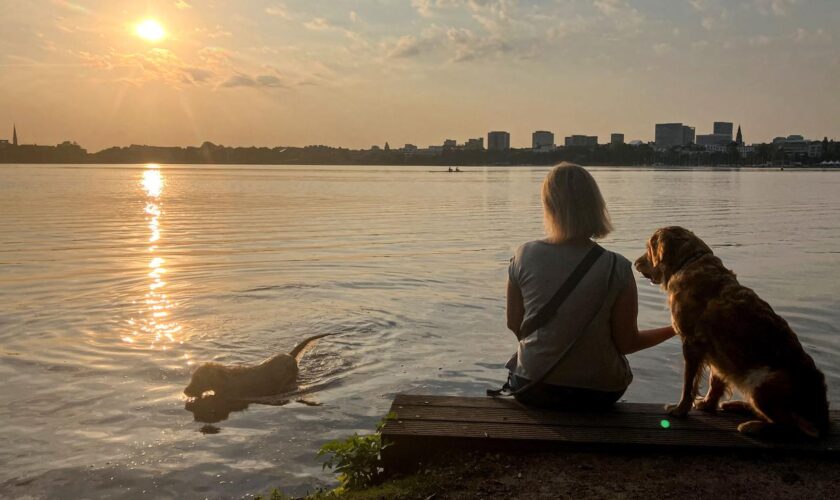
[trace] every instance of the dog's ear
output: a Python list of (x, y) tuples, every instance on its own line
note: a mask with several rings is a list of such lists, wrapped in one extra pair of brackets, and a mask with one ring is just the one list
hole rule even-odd
[(694, 233), (689, 230), (679, 226), (672, 226), (659, 229), (657, 232), (658, 236), (657, 245), (657, 264), (663, 264), (660, 269), (666, 274), (676, 271), (673, 267), (678, 266), (682, 260), (697, 252), (705, 252), (712, 253), (712, 250), (699, 238)]
[(668, 228), (664, 228), (659, 233), (657, 249), (657, 264), (668, 263), (670, 257), (672, 257), (676, 246), (676, 243), (673, 232)]
[(663, 229), (658, 229), (650, 238), (648, 244), (648, 258), (652, 267), (656, 268), (663, 259), (665, 249), (662, 239)]

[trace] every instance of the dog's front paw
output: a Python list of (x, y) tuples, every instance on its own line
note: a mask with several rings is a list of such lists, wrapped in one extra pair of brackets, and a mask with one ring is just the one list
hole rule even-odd
[(686, 417), (689, 411), (690, 407), (685, 405), (679, 404), (669, 404), (665, 406), (665, 410), (669, 415), (673, 417), (680, 418)]
[(744, 434), (754, 436), (760, 436), (765, 433), (771, 424), (760, 420), (754, 420), (750, 421), (744, 422), (737, 427), (738, 431)]
[(718, 409), (718, 401), (712, 401), (705, 399), (699, 399), (694, 402), (694, 408), (698, 410), (710, 413), (715, 413)]

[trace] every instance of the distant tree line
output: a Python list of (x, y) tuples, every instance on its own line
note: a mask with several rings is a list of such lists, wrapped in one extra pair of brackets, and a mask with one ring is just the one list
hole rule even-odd
[(76, 143), (66, 142), (57, 146), (17, 145), (0, 144), (0, 163), (72, 163), (117, 164), (162, 163), (191, 164), (265, 164), (272, 165), (293, 164), (308, 165), (325, 164), (348, 165), (429, 165), (452, 166), (501, 165), (551, 165), (563, 161), (568, 161), (588, 165), (636, 166), (657, 164), (678, 165), (757, 165), (796, 162), (811, 164), (823, 161), (840, 161), (840, 143), (823, 139), (821, 157), (810, 158), (805, 155), (792, 157), (774, 144), (757, 144), (751, 153), (743, 156), (734, 143), (724, 152), (710, 152), (701, 147), (690, 146), (659, 150), (647, 144), (638, 145), (618, 144), (562, 147), (550, 152), (536, 152), (529, 149), (511, 149), (503, 151), (475, 150), (448, 148), (436, 154), (389, 149), (354, 150), (324, 146), (290, 147), (228, 147), (207, 142), (198, 147), (167, 147), (136, 145), (109, 148), (90, 154)]

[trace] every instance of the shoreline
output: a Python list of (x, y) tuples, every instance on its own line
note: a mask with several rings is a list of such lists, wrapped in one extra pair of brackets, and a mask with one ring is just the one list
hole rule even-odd
[[(549, 453), (466, 453), (462, 456), (428, 464), (415, 474), (390, 477), (377, 486), (361, 490), (343, 492), (328, 498), (359, 499), (480, 499), (491, 498), (532, 499), (671, 498), (691, 499), (709, 498), (833, 498), (840, 489), (840, 462), (837, 458), (770, 453), (651, 453), (575, 451), (560, 451)], [(329, 493), (321, 491), (300, 498), (325, 498)], [(283, 495), (281, 487), (274, 497), (264, 495), (258, 498), (292, 498)]]
[[(0, 167), (53, 166), (69, 168), (92, 167), (123, 167), (130, 168), (145, 167), (149, 165), (169, 166), (218, 167), (374, 167), (394, 168), (393, 167), (444, 169), (450, 166), (462, 168), (549, 168), (555, 164), (398, 164), (352, 163), (206, 163), (152, 161), (144, 162), (83, 162), (79, 163), (67, 162), (0, 162)], [(583, 167), (604, 169), (658, 171), (682, 171), (691, 170), (714, 171), (733, 171), (746, 170), (769, 171), (792, 170), (827, 171), (840, 171), (840, 165), (822, 165), (818, 164), (796, 165), (737, 165), (715, 164), (689, 165), (657, 165), (647, 164), (633, 165), (611, 164), (582, 164)], [(469, 170), (462, 170), (458, 172), (443, 170), (430, 170), (429, 173), (469, 173)]]

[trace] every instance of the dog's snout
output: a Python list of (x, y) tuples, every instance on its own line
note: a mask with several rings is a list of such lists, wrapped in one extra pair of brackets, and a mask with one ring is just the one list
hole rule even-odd
[(644, 255), (635, 260), (634, 265), (637, 270), (640, 270), (641, 265), (642, 267), (643, 258), (644, 260), (646, 256)]
[(651, 266), (650, 262), (649, 262), (646, 254), (644, 254), (635, 260), (634, 266), (636, 270), (642, 273), (646, 272)]

